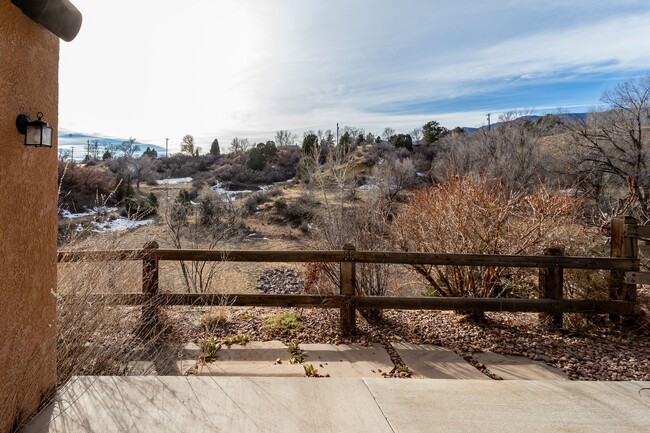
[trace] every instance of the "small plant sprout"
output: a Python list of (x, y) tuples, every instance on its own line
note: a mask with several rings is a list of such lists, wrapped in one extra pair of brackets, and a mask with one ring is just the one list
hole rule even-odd
[(222, 341), (222, 343), (228, 345), (226, 346), (230, 346), (234, 344), (238, 344), (244, 346), (249, 342), (249, 338), (247, 335), (243, 334), (242, 335), (238, 335), (233, 337), (225, 337)]
[(288, 346), (287, 351), (291, 353), (291, 357), (289, 359), (289, 364), (303, 364), (306, 359), (306, 353), (299, 346), (299, 341), (292, 341)]
[(201, 357), (203, 361), (208, 362), (213, 361), (217, 356), (217, 352), (221, 349), (222, 343), (217, 340), (216, 337), (212, 336), (205, 343), (203, 349), (204, 353)]
[(307, 377), (320, 377), (320, 376), (317, 369), (316, 370), (312, 364), (304, 364), (303, 366), (305, 373)]
[(406, 377), (411, 377), (412, 373), (408, 366), (406, 364), (402, 364), (397, 369), (399, 377), (408, 378)]

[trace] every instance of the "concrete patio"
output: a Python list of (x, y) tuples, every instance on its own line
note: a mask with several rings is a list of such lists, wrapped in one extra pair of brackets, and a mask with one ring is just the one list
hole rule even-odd
[(650, 382), (579, 382), (559, 380), (539, 381), (511, 380), (507, 381), (443, 379), (317, 378), (195, 376), (77, 377), (61, 390), (52, 404), (25, 430), (30, 433), (41, 432), (234, 432), (462, 432), (641, 432), (650, 429)]

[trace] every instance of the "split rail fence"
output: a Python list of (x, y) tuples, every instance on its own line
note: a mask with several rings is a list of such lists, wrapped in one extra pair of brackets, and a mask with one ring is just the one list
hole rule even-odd
[[(356, 309), (405, 309), (450, 310), (473, 312), (499, 311), (504, 312), (538, 312), (544, 322), (561, 327), (564, 313), (607, 314), (615, 322), (633, 320), (639, 313), (636, 298), (636, 284), (650, 284), (650, 273), (639, 271), (638, 238), (650, 238), (650, 226), (640, 226), (632, 217), (617, 217), (612, 220), (611, 257), (586, 257), (564, 256), (559, 249), (547, 249), (542, 256), (529, 256), (358, 251), (350, 244), (339, 250), (317, 251), (292, 251), (194, 250), (160, 249), (155, 241), (138, 250), (84, 251), (62, 251), (58, 253), (58, 262), (138, 260), (142, 262), (142, 293), (95, 295), (105, 302), (117, 305), (142, 305), (142, 324), (157, 324), (158, 308), (165, 306), (207, 306), (211, 305), (332, 308), (340, 309), (340, 329), (345, 336), (356, 330)], [(305, 263), (340, 263), (340, 292), (336, 295), (304, 295), (163, 293), (159, 291), (159, 261), (202, 261)], [(539, 268), (539, 299), (446, 297), (361, 296), (356, 292), (355, 263), (363, 263), (471, 266), (521, 268)], [(610, 270), (609, 300), (574, 300), (564, 299), (563, 289), (564, 269)]]

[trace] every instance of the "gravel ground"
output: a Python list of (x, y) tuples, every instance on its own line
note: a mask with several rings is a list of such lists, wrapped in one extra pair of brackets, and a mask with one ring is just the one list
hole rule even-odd
[[(343, 339), (338, 332), (338, 310), (316, 309), (242, 308), (198, 308), (176, 307), (167, 309), (165, 321), (171, 325), (170, 337), (178, 341), (193, 341), (200, 345), (210, 336), (223, 337), (245, 334), (255, 341), (277, 339), (284, 342), (297, 341), (305, 343), (331, 343), (336, 344), (353, 342), (364, 344), (380, 341), (386, 348), (390, 342), (406, 341), (421, 344), (434, 344), (449, 348), (491, 377), (498, 378), (472, 357), (474, 353), (488, 351), (505, 354), (524, 356), (561, 369), (573, 380), (650, 380), (650, 332), (648, 328), (627, 329), (611, 326), (602, 315), (589, 322), (576, 316), (567, 315), (565, 323), (570, 321), (571, 329), (553, 331), (539, 325), (535, 314), (487, 313), (485, 322), (477, 323), (451, 312), (409, 311), (385, 311), (381, 321), (371, 324), (358, 315), (358, 331), (351, 339)], [(296, 310), (302, 314), (303, 329), (293, 333), (271, 333), (263, 329), (264, 320), (272, 315)], [(205, 326), (202, 318), (208, 314), (226, 314), (228, 319), (225, 325)], [(403, 363), (394, 350), (388, 350), (394, 363), (398, 366)]]

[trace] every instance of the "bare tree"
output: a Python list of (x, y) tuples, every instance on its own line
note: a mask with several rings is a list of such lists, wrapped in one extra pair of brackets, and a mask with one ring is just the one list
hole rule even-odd
[(445, 178), (470, 174), (479, 174), (487, 179), (498, 180), (507, 188), (514, 190), (528, 187), (547, 177), (550, 166), (550, 158), (542, 152), (540, 142), (554, 124), (546, 120), (529, 120), (526, 112), (510, 112), (501, 116), (499, 126), (490, 130), (483, 128), (473, 134), (448, 134), (434, 144), (440, 147), (440, 152), (432, 167), (434, 177)]
[(131, 137), (129, 139), (124, 141), (120, 144), (116, 146), (117, 150), (122, 152), (125, 157), (129, 158), (133, 157), (135, 152), (139, 151), (139, 146), (137, 143), (135, 138)]
[(400, 159), (392, 155), (380, 165), (375, 165), (372, 172), (382, 197), (386, 202), (389, 207), (399, 196), (402, 192), (410, 189), (413, 185), (415, 181), (415, 168), (412, 159), (408, 158)]
[(632, 196), (643, 219), (650, 219), (648, 204), (650, 197), (650, 173), (648, 155), (648, 145), (647, 128), (650, 123), (650, 74), (637, 80), (630, 80), (619, 85), (614, 89), (603, 94), (601, 101), (608, 105), (609, 110), (604, 112), (593, 112), (584, 118), (572, 117), (562, 123), (571, 131), (577, 148), (575, 159), (577, 173), (597, 187), (603, 187), (603, 181), (614, 183), (624, 194)]
[(93, 157), (91, 158), (97, 159), (99, 158), (99, 154), (100, 140), (98, 139), (94, 139), (92, 140), (87, 140), (87, 153), (88, 157)]
[[(388, 248), (388, 213), (381, 195), (370, 195), (367, 202), (360, 205), (348, 199), (354, 195), (354, 182), (352, 174), (353, 162), (353, 155), (345, 151), (344, 146), (330, 146), (321, 165), (318, 161), (323, 157), (317, 149), (312, 150), (311, 155), (303, 155), (311, 162), (303, 164), (313, 170), (310, 185), (314, 185), (318, 190), (321, 205), (315, 211), (314, 219), (317, 229), (314, 233), (317, 248), (340, 249), (344, 243), (354, 242), (357, 248), (371, 250), (380, 250)], [(357, 287), (360, 292), (367, 295), (384, 295), (388, 291), (389, 269), (385, 264), (360, 264), (356, 268)], [(318, 268), (325, 276), (330, 285), (340, 286), (339, 273), (334, 265), (324, 264)], [(367, 312), (377, 318), (379, 310)]]
[(244, 153), (250, 148), (250, 144), (248, 139), (244, 138), (245, 139), (241, 139), (237, 137), (236, 137), (231, 141), (230, 148), (231, 152), (236, 153)]
[(395, 129), (390, 127), (386, 127), (382, 133), (381, 135), (384, 139), (386, 142), (390, 142), (390, 138), (394, 135), (395, 135)]
[(185, 153), (191, 156), (199, 156), (201, 148), (196, 146), (194, 137), (189, 134), (183, 137), (180, 147), (181, 147), (181, 152)]
[[(207, 188), (200, 195), (198, 204), (192, 203), (183, 190), (173, 202), (168, 195), (167, 200), (168, 204), (163, 216), (167, 230), (167, 236), (172, 245), (177, 249), (190, 248), (198, 249), (200, 248), (215, 249), (220, 243), (228, 240), (241, 228), (242, 210), (231, 201), (224, 202), (221, 197), (217, 196)], [(212, 288), (218, 275), (219, 267), (219, 262), (193, 261), (180, 261), (179, 266), (188, 293), (206, 293)]]
[(148, 156), (142, 156), (138, 158), (130, 158), (126, 159), (126, 163), (128, 170), (132, 177), (136, 182), (136, 188), (139, 193), (140, 191), (140, 185), (141, 181), (149, 181), (152, 177), (157, 165), (156, 159)]
[(422, 137), (422, 128), (415, 128), (411, 131), (411, 135), (415, 141), (416, 144), (420, 144), (420, 141)]
[(277, 130), (275, 136), (275, 143), (279, 146), (287, 146), (294, 145), (297, 139), (297, 135), (288, 130)]

